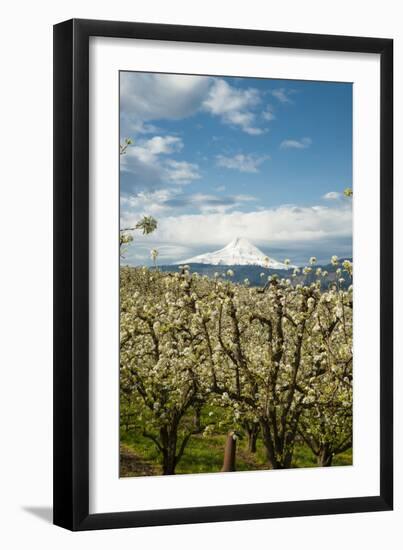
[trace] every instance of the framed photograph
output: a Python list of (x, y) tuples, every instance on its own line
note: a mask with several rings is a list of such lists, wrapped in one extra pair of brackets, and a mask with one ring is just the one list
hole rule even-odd
[(82, 530), (391, 510), (393, 505), (392, 305), (393, 281), (393, 41), (384, 39), (72, 19), (54, 26), (54, 524), (73, 530)]

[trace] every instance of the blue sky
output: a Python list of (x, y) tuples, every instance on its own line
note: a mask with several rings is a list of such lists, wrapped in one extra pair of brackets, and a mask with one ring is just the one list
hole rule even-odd
[(312, 255), (325, 262), (333, 255), (352, 256), (352, 200), (343, 199), (342, 190), (352, 186), (352, 84), (265, 79), (193, 76), (122, 72), (120, 76), (120, 127), (121, 141), (130, 136), (134, 143), (121, 158), (121, 227), (131, 227), (142, 215), (153, 215), (158, 221), (158, 231), (146, 237), (136, 235), (133, 245), (127, 250), (124, 262), (134, 265), (150, 264), (150, 248), (158, 248), (160, 264), (170, 263), (224, 246), (236, 236), (245, 237), (267, 254), (281, 261), (287, 257), (294, 263), (303, 264)]

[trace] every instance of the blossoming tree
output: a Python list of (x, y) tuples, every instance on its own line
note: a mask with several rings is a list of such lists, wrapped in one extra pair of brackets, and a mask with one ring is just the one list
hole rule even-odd
[(186, 274), (163, 277), (145, 268), (134, 273), (128, 268), (122, 268), (121, 273), (121, 320), (121, 391), (124, 396), (134, 396), (139, 414), (138, 419), (143, 436), (153, 441), (160, 455), (163, 474), (173, 474), (177, 465), (183, 454), (192, 434), (202, 430), (194, 421), (194, 412), (203, 400), (205, 393), (205, 379), (203, 373), (206, 344), (201, 327), (196, 317), (195, 301), (191, 291), (192, 279)]

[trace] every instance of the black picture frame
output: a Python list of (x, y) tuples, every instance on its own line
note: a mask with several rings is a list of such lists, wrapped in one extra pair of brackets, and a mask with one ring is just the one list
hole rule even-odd
[[(72, 19), (54, 26), (54, 524), (72, 530), (84, 530), (224, 521), (391, 510), (393, 503), (393, 274), (393, 39), (319, 35), (249, 30)], [(89, 513), (89, 208), (89, 42), (92, 36), (187, 42), (351, 52), (375, 53), (381, 56), (380, 187), (381, 209), (380, 338), (380, 490), (378, 495), (351, 498), (248, 504), (94, 514)]]

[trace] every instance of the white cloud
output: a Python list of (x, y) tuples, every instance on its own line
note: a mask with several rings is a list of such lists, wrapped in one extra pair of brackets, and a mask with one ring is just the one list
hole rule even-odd
[(197, 164), (165, 157), (180, 152), (184, 146), (181, 138), (174, 136), (155, 136), (151, 138), (142, 140), (127, 148), (126, 154), (121, 156), (121, 171), (133, 174), (132, 183), (135, 188), (139, 186), (147, 186), (154, 190), (156, 186), (164, 182), (178, 184), (187, 184), (201, 177), (199, 171), (199, 167)]
[(183, 143), (180, 138), (172, 136), (155, 136), (150, 139), (140, 141), (138, 145), (136, 144), (127, 148), (125, 155), (122, 156), (122, 164), (125, 165), (127, 160), (131, 157), (134, 157), (140, 161), (147, 164), (155, 162), (158, 155), (166, 154), (165, 155), (180, 151), (183, 147)]
[(329, 192), (324, 195), (323, 196), (322, 198), (326, 200), (338, 200), (342, 198), (342, 194), (339, 192)]
[(262, 112), (262, 117), (267, 121), (271, 121), (275, 119), (276, 117), (274, 113), (273, 107), (269, 104), (266, 108), (265, 111)]
[(235, 126), (239, 126), (243, 131), (251, 135), (259, 135), (265, 131), (255, 125), (255, 121), (256, 117), (252, 109), (260, 103), (260, 95), (258, 90), (252, 88), (244, 89), (236, 88), (230, 85), (224, 79), (215, 79), (203, 103), (204, 109), (215, 116), (219, 116), (224, 123)]
[(187, 184), (197, 179), (200, 179), (199, 168), (197, 164), (186, 162), (188, 161), (177, 161), (172, 159), (168, 159), (164, 165), (166, 175), (166, 179), (171, 182), (178, 184)]
[(289, 96), (294, 92), (292, 90), (288, 90), (284, 88), (278, 88), (271, 90), (271, 92), (272, 96), (276, 98), (280, 103), (292, 103), (292, 101)]
[(279, 148), (284, 149), (290, 148), (299, 149), (305, 149), (309, 147), (312, 143), (312, 142), (311, 138), (305, 137), (303, 138), (298, 140), (292, 139), (287, 139), (282, 141)]
[(197, 210), (203, 213), (216, 212), (224, 213), (240, 207), (245, 203), (255, 201), (255, 197), (241, 194), (235, 195), (216, 195), (203, 193), (187, 194), (183, 193), (177, 188), (171, 188), (167, 189), (160, 189), (152, 192), (142, 191), (132, 196), (122, 196), (120, 201), (121, 207), (121, 225), (125, 227), (129, 226), (135, 218), (137, 219), (145, 215), (155, 215), (159, 218), (166, 215), (184, 208), (189, 209)]
[(120, 80), (120, 87), (121, 109), (134, 124), (145, 121), (163, 119), (180, 119), (194, 114), (199, 108), (212, 81), (210, 77), (201, 76), (122, 72)]
[(237, 154), (237, 155), (230, 157), (222, 155), (217, 155), (216, 158), (217, 165), (225, 168), (238, 170), (242, 172), (257, 173), (260, 165), (266, 160), (270, 158), (268, 155), (262, 156), (258, 156), (250, 154)]
[(143, 215), (161, 215), (171, 209), (166, 203), (168, 201), (177, 193), (177, 189), (161, 189), (150, 192), (143, 191), (131, 196), (121, 196), (120, 201), (122, 222), (121, 227), (128, 227), (129, 219), (131, 220), (134, 212), (137, 216), (139, 212)]
[(249, 88), (237, 88), (227, 83), (224, 79), (204, 76), (156, 74), (129, 72), (122, 72), (120, 88), (121, 108), (121, 125), (122, 135), (143, 134), (154, 132), (159, 129), (146, 121), (165, 119), (170, 120), (176, 120), (191, 116), (201, 109), (206, 111), (215, 116), (219, 116), (224, 123), (239, 127), (246, 133), (250, 135), (260, 135), (267, 130), (256, 125), (256, 116), (253, 110), (261, 101), (260, 93), (257, 89)]
[(152, 124), (146, 123), (140, 120), (133, 120), (128, 113), (121, 111), (121, 121), (122, 133), (125, 137), (140, 134), (148, 134), (157, 133), (161, 130), (156, 126)]
[(219, 197), (212, 195), (203, 195), (202, 194), (194, 196), (199, 202), (199, 208), (202, 213), (218, 213), (223, 214), (231, 210), (236, 209), (240, 207), (246, 202), (255, 201), (255, 197), (252, 196), (239, 194), (239, 195)]
[(261, 135), (267, 132), (267, 129), (263, 128), (253, 127), (243, 127), (243, 131), (248, 134), (251, 135)]

